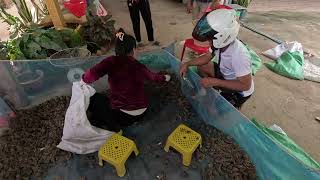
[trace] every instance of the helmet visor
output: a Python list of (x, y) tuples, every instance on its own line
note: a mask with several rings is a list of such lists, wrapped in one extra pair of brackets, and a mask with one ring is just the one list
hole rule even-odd
[(194, 29), (192, 34), (193, 38), (197, 40), (202, 42), (216, 39), (215, 35), (218, 33), (218, 32), (213, 29), (212, 29), (207, 20), (207, 17), (208, 13), (207, 13), (198, 21)]

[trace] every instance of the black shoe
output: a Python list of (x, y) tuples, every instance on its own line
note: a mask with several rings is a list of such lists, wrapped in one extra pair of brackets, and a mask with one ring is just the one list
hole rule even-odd
[(160, 42), (156, 41), (149, 41), (149, 44), (152, 46), (160, 46)]
[(138, 48), (141, 48), (145, 46), (143, 43), (139, 42), (137, 45)]

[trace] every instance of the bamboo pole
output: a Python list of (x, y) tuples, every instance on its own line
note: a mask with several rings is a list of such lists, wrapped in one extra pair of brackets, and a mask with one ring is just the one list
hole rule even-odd
[(45, 0), (47, 6), (48, 12), (49, 10), (50, 17), (56, 29), (61, 29), (66, 26), (66, 24), (63, 17), (58, 1), (59, 0)]

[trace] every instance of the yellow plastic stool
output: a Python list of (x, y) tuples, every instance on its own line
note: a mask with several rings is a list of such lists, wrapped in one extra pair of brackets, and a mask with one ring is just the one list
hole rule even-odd
[(98, 155), (99, 161), (99, 165), (103, 167), (103, 160), (109, 163), (115, 167), (117, 172), (118, 176), (122, 177), (124, 176), (126, 172), (125, 163), (128, 158), (131, 154), (133, 151), (137, 157), (139, 153), (135, 143), (131, 140), (118, 134), (113, 134), (110, 138), (100, 149)]
[(193, 153), (199, 145), (201, 146), (202, 139), (200, 134), (196, 132), (188, 127), (182, 124), (181, 124), (170, 134), (167, 140), (165, 148), (164, 148), (166, 152), (168, 152), (170, 147), (174, 148), (176, 150), (182, 154), (183, 158), (183, 165), (188, 166), (191, 164), (192, 155)]

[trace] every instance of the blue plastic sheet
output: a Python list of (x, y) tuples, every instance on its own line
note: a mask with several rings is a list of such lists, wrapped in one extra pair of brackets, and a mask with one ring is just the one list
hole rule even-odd
[(2, 116), (6, 116), (11, 113), (13, 112), (9, 106), (8, 106), (2, 98), (0, 98), (0, 118)]
[[(0, 95), (3, 97), (11, 97), (11, 99), (7, 99), (17, 108), (21, 108), (16, 101), (27, 98), (29, 107), (43, 102), (55, 96), (71, 95), (71, 88), (72, 84), (68, 78), (70, 76), (70, 72), (74, 72), (74, 70), (80, 70), (84, 71), (101, 61), (105, 57), (88, 57), (90, 58), (58, 59), (49, 60), (51, 59), (35, 60), (19, 60), (11, 62), (9, 61), (0, 61), (0, 67), (6, 67), (9, 73), (4, 74), (7, 76), (2, 77), (2, 83), (0, 83)], [(107, 88), (105, 81), (106, 77), (94, 84), (94, 85), (97, 90), (102, 90)], [(14, 82), (16, 86), (12, 86)], [(9, 85), (13, 87), (5, 87)]]
[[(223, 98), (219, 93), (212, 89), (207, 90), (207, 95), (196, 99), (192, 98), (186, 89), (182, 89), (182, 91), (199, 115), (206, 123), (211, 125), (222, 131), (235, 139), (238, 144), (245, 150), (254, 164), (259, 178), (268, 180), (273, 179), (320, 179), (320, 170), (310, 169), (301, 162), (294, 158), (262, 132), (250, 121)], [(200, 77), (190, 70), (186, 77), (190, 79), (196, 89), (200, 90), (201, 87), (199, 83)], [(178, 74), (180, 64), (172, 55), (168, 54), (171, 64), (171, 69), (175, 71)]]
[[(268, 180), (273, 179), (320, 179), (320, 174), (319, 170), (309, 168), (301, 162), (296, 159), (283, 149), (270, 138), (263, 133), (252, 123), (244, 116), (239, 112), (213, 89), (206, 89), (206, 96), (193, 96), (202, 89), (199, 84), (199, 76), (190, 70), (186, 76), (194, 88), (193, 90), (188, 86), (182, 85), (182, 92), (188, 99), (194, 109), (202, 119), (208, 124), (217, 128), (232, 137), (246, 152), (254, 164), (259, 178)], [(26, 69), (35, 70), (39, 69), (44, 72), (43, 83), (35, 91), (25, 93), (32, 105), (40, 103), (55, 96), (70, 95), (72, 84), (68, 81), (67, 74), (73, 68), (79, 68), (84, 70), (101, 61), (104, 57), (93, 57), (86, 59), (78, 59), (79, 63), (74, 63), (74, 60), (67, 64), (67, 59), (56, 60), (18, 61), (15, 63)], [(176, 58), (165, 50), (157, 50), (144, 55), (141, 57), (158, 57), (153, 61), (149, 59), (146, 60), (146, 65), (158, 70), (168, 70), (178, 74), (180, 63)], [(107, 89), (105, 78), (97, 82), (94, 86), (98, 91)], [(17, 81), (17, 86), (21, 86), (17, 80), (17, 73), (13, 72), (15, 68), (12, 68), (12, 80)], [(13, 66), (8, 62), (0, 62), (11, 68)], [(140, 158), (137, 162), (143, 163)], [(149, 170), (146, 170), (142, 173), (148, 173)]]

